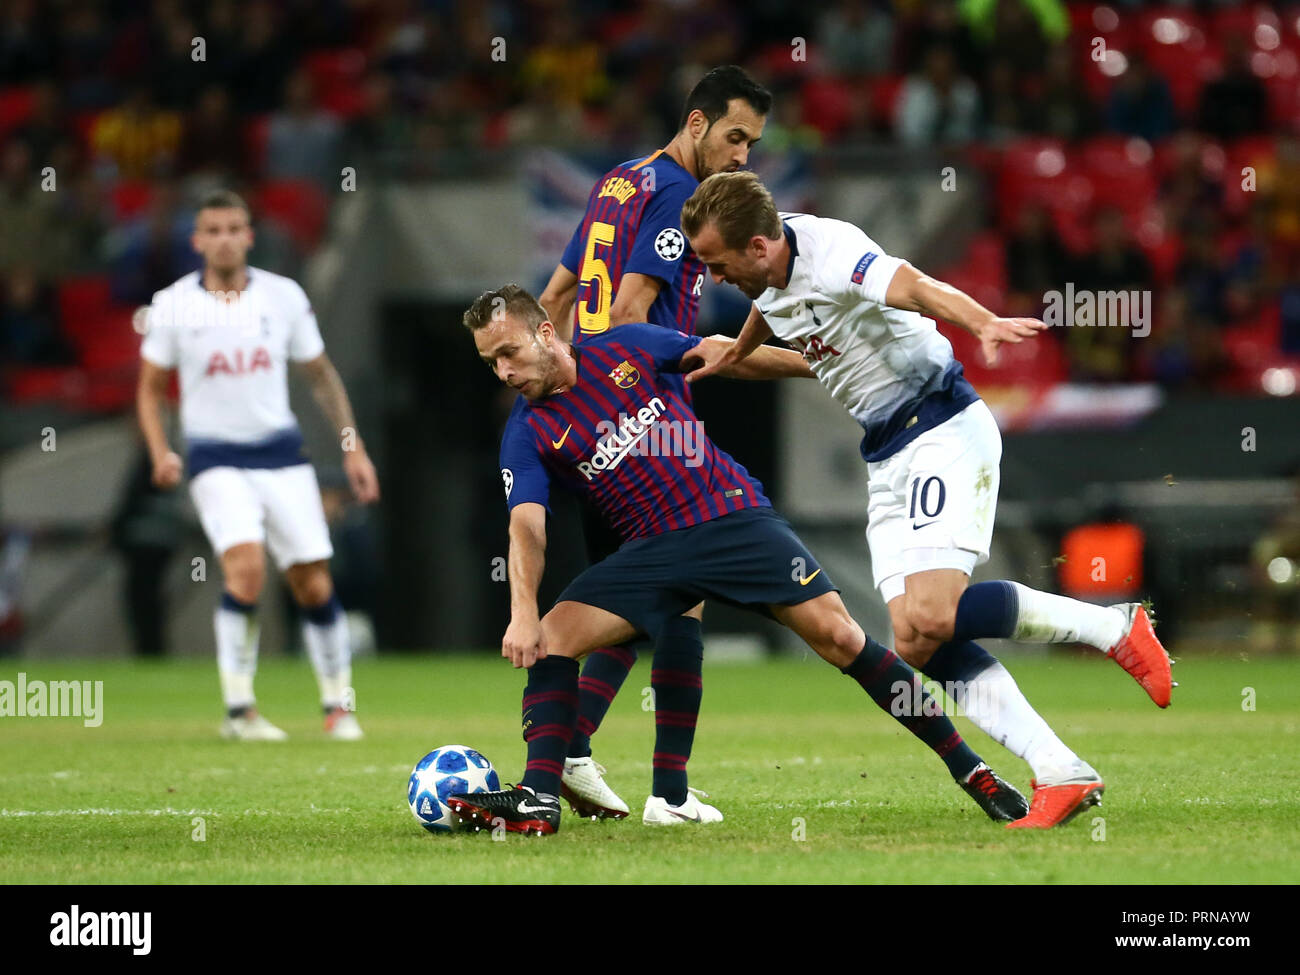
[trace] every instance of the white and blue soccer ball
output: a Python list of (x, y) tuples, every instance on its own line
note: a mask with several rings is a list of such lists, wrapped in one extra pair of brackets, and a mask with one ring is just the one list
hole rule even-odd
[(447, 798), (453, 794), (498, 791), (500, 786), (499, 778), (490, 761), (476, 750), (460, 745), (446, 745), (438, 748), (426, 755), (415, 765), (408, 782), (408, 802), (412, 813), (424, 828), (431, 832), (447, 832), (459, 825), (459, 821), (446, 804)]

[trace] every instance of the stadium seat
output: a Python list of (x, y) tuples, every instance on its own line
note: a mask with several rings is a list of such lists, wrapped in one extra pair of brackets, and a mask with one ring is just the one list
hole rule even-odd
[(269, 115), (259, 115), (250, 117), (245, 123), (243, 133), (246, 153), (250, 166), (254, 172), (262, 172), (265, 168), (269, 129)]
[(0, 139), (6, 138), (12, 130), (26, 122), (30, 116), (33, 104), (33, 90), (29, 87), (5, 87), (0, 90)]
[(59, 283), (57, 296), (61, 330), (68, 336), (74, 338), (85, 323), (95, 320), (113, 307), (111, 295), (111, 282), (108, 275), (85, 275), (66, 279)]
[(1127, 216), (1134, 217), (1140, 214), (1156, 200), (1157, 188), (1153, 172), (1153, 150), (1144, 139), (1108, 135), (1093, 138), (1083, 144), (1079, 153), (1083, 172), (1091, 182), (1094, 205), (1118, 206)]
[(1223, 332), (1224, 350), (1235, 372), (1248, 385), (1253, 386), (1260, 371), (1268, 364), (1282, 357), (1279, 350), (1281, 329), (1280, 317), (1275, 307), (1266, 310), (1256, 321), (1232, 326)]
[(818, 130), (827, 141), (834, 141), (847, 127), (851, 118), (851, 104), (853, 96), (848, 83), (841, 79), (830, 77), (811, 78), (802, 87), (800, 92), (804, 121)]
[(313, 52), (305, 58), (306, 65), (313, 82), (317, 99), (320, 106), (330, 113), (345, 119), (354, 117), (364, 109), (364, 98), (361, 81), (366, 68), (366, 56), (361, 50), (348, 48)]
[(1220, 38), (1228, 34), (1236, 33), (1246, 38), (1248, 42), (1257, 48), (1268, 50), (1271, 38), (1270, 27), (1280, 42), (1283, 25), (1275, 10), (1270, 5), (1262, 3), (1247, 3), (1239, 6), (1223, 7), (1209, 14), (1209, 31)]
[(119, 222), (124, 222), (145, 212), (153, 201), (153, 185), (144, 181), (121, 180), (112, 186), (110, 196), (115, 218)]
[(84, 391), (85, 381), (83, 372), (75, 367), (33, 367), (19, 370), (9, 375), (6, 385), (7, 400), (16, 405), (27, 405), (64, 400), (78, 396)]
[(902, 88), (906, 78), (901, 75), (886, 75), (871, 80), (871, 101), (873, 122), (891, 131), (895, 125)]
[(257, 195), (257, 211), (262, 217), (273, 220), (282, 225), (299, 245), (310, 251), (319, 241), (325, 228), (328, 208), (328, 202), (323, 192), (312, 183), (294, 180), (279, 180), (262, 183)]
[(970, 243), (964, 263), (981, 282), (1001, 292), (1006, 290), (1005, 242), (1001, 234), (995, 231), (985, 231), (975, 236)]

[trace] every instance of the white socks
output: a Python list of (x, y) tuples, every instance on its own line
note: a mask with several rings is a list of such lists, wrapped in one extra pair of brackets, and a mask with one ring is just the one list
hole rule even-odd
[(1091, 769), (1068, 748), (1028, 703), (1012, 676), (1000, 662), (995, 662), (972, 680), (954, 685), (957, 703), (965, 715), (979, 728), (1030, 765), (1039, 784), (1056, 784), (1077, 774), (1081, 766)]
[(320, 690), (322, 706), (328, 708), (343, 706), (353, 711), (356, 707), (351, 692), (351, 652), (346, 614), (339, 609), (330, 623), (317, 623), (305, 618), (303, 625), (303, 639), (315, 672)]
[(215, 611), (214, 618), (218, 663), (223, 699), (227, 710), (251, 706), (255, 703), (253, 681), (257, 666), (259, 630), (255, 611), (243, 612), (229, 608), (224, 598)]
[(1034, 590), (1016, 582), (1012, 582), (1018, 597), (1018, 614), (1014, 631), (1009, 639), (1040, 643), (1083, 642), (1105, 653), (1121, 638), (1128, 619), (1124, 612), (1116, 608), (1099, 606), (1066, 597)]

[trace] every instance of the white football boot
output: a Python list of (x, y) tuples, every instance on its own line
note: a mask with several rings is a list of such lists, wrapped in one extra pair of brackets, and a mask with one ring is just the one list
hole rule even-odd
[(603, 775), (607, 771), (590, 757), (578, 758), (566, 758), (561, 783), (561, 794), (569, 803), (574, 813), (580, 817), (592, 819), (623, 819), (629, 814), (629, 806), (604, 782)]
[(221, 737), (241, 741), (282, 741), (288, 738), (287, 733), (272, 724), (254, 708), (249, 708), (244, 714), (238, 717), (226, 716), (221, 729)]
[(353, 711), (340, 707), (336, 707), (325, 717), (324, 730), (327, 738), (344, 741), (353, 741), (362, 739), (364, 735)]
[(670, 805), (663, 797), (649, 796), (646, 801), (643, 816), (643, 825), (670, 826), (686, 823), (697, 823), (704, 824), (722, 822), (724, 817), (718, 809), (699, 800), (696, 795), (708, 795), (690, 787), (686, 800), (679, 806)]

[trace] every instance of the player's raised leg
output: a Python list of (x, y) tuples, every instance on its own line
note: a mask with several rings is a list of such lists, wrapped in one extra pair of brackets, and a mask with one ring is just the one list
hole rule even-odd
[(562, 599), (540, 621), (513, 619), (503, 642), (503, 656), (508, 656), (516, 666), (530, 668), (522, 702), (522, 726), (527, 748), (525, 773), (519, 785), (495, 792), (455, 795), (448, 798), (448, 807), (462, 818), (486, 828), (501, 825), (509, 832), (552, 834), (558, 830), (560, 821), (559, 796), (564, 760), (577, 724), (579, 659), (596, 648), (620, 644), (636, 636), (636, 629), (625, 619), (591, 605)]
[(943, 761), (949, 772), (993, 820), (1013, 820), (1022, 817), (1028, 806), (1017, 790), (997, 777), (961, 737), (950, 720), (924, 690), (916, 673), (894, 653), (868, 637), (847, 611), (837, 592), (831, 591), (794, 606), (771, 605), (772, 614), (806, 641), (819, 655), (856, 680), (872, 700), (930, 748)]

